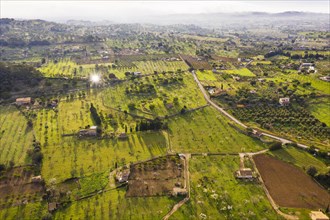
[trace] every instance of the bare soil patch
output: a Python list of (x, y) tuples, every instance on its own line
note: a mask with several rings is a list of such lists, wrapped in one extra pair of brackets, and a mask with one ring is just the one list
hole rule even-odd
[(31, 182), (31, 178), (33, 175), (32, 167), (18, 167), (7, 171), (1, 176), (0, 181), (0, 205), (0, 209), (7, 205), (17, 205), (21, 204), (25, 202), (32, 202), (40, 199), (43, 194), (44, 194), (45, 190), (44, 184), (41, 182)]
[(166, 156), (151, 160), (141, 163), (135, 164), (130, 167), (130, 175), (128, 181), (128, 189), (126, 195), (127, 197), (146, 196), (153, 196), (168, 195), (172, 193), (174, 187), (178, 187), (184, 186), (184, 161), (177, 156)]
[(315, 209), (320, 208), (325, 209), (330, 202), (330, 195), (328, 191), (319, 186), (311, 177), (306, 174), (301, 170), (293, 165), (287, 163), (270, 156), (261, 154), (254, 156), (254, 161), (270, 194), (277, 204), (284, 207), (303, 208)]

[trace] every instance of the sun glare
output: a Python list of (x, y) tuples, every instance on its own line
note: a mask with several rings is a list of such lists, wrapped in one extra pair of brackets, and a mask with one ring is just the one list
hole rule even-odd
[(90, 82), (96, 83), (100, 82), (100, 76), (95, 74), (96, 75), (92, 75), (90, 79), (92, 81)]

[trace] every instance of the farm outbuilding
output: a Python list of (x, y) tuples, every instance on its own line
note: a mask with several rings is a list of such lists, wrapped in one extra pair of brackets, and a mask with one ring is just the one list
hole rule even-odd
[(279, 104), (282, 106), (286, 106), (290, 104), (290, 98), (286, 98), (288, 97), (284, 98), (280, 98), (279, 100)]
[(83, 129), (79, 131), (79, 135), (80, 137), (85, 136), (97, 136), (97, 126), (91, 126), (91, 127), (87, 129)]
[(128, 168), (127, 170), (119, 172), (116, 173), (116, 178), (117, 182), (122, 183), (123, 183), (127, 182), (129, 177), (130, 171)]
[(55, 202), (50, 202), (52, 203), (48, 203), (48, 211), (51, 212), (55, 211), (58, 207), (58, 204)]
[(31, 182), (36, 183), (42, 182), (42, 178), (39, 174), (39, 176), (35, 176), (31, 178)]
[(15, 104), (19, 106), (23, 105), (27, 105), (31, 104), (32, 100), (31, 97), (25, 97), (23, 98), (17, 98), (15, 103), (17, 103)]
[(187, 193), (187, 189), (178, 187), (174, 187), (172, 193), (173, 196), (186, 196), (188, 192)]
[(237, 170), (235, 174), (236, 178), (243, 179), (251, 179), (253, 178), (253, 174), (251, 169), (249, 168), (242, 168), (238, 170), (238, 172)]

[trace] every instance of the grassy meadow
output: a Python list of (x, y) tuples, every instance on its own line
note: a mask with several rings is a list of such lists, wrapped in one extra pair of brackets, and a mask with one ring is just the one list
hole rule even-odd
[(29, 148), (32, 147), (33, 141), (33, 129), (28, 127), (26, 118), (24, 116), (15, 106), (0, 106), (0, 140), (1, 144), (0, 153), (0, 162), (8, 165), (10, 161), (14, 162), (14, 165), (22, 165), (29, 161), (26, 160), (26, 153)]
[(330, 102), (329, 98), (325, 98), (323, 99), (318, 99), (309, 103), (309, 107), (308, 107), (314, 117), (327, 124), (325, 125), (330, 126), (330, 113), (329, 115), (330, 107)]
[(203, 214), (206, 215), (207, 219), (281, 219), (272, 208), (263, 190), (262, 186), (257, 183), (238, 180), (234, 177), (234, 173), (239, 167), (239, 157), (231, 156), (210, 156), (208, 157), (192, 157), (190, 161), (191, 197), (191, 198), (184, 206), (177, 210), (170, 219), (200, 219)]
[[(105, 139), (85, 138), (80, 139), (75, 136), (61, 136), (64, 134), (68, 135), (75, 134), (81, 129), (88, 125), (94, 125), (90, 115), (89, 108), (92, 97), (82, 100), (77, 99), (66, 101), (61, 101), (58, 107), (58, 112), (47, 109), (38, 110), (36, 119), (34, 120), (36, 137), (40, 141), (43, 148), (44, 160), (43, 158), (42, 174), (47, 181), (52, 178), (56, 178), (58, 182), (71, 177), (87, 175), (96, 172), (102, 172), (115, 167), (115, 164), (121, 165), (140, 160), (144, 160), (154, 156), (160, 155), (165, 153), (167, 149), (167, 140), (162, 132), (146, 132), (148, 133), (136, 132), (129, 134), (128, 140), (122, 140), (106, 138)], [(136, 123), (131, 119), (125, 120), (125, 114), (121, 113), (115, 113), (111, 110), (107, 111), (100, 102), (93, 100), (94, 104), (99, 111), (102, 110), (105, 115), (112, 113), (117, 121), (117, 127), (104, 127), (104, 132), (115, 132), (117, 133), (124, 132), (124, 124), (120, 123), (120, 120), (130, 123)]]
[(173, 205), (179, 201), (176, 199), (172, 199), (166, 196), (160, 197), (147, 197), (125, 198), (125, 189), (119, 189), (117, 190), (112, 190), (102, 193), (90, 198), (74, 202), (65, 208), (55, 214), (55, 219), (99, 219), (146, 219), (144, 220), (161, 219), (169, 211), (170, 211)]
[(198, 152), (202, 153), (213, 152), (221, 152), (225, 153), (240, 152), (250, 152), (264, 149), (266, 146), (262, 143), (239, 132), (228, 124), (229, 120), (220, 113), (211, 107), (206, 107), (206, 108), (190, 113), (174, 117), (169, 120), (169, 127), (170, 147), (176, 152)]
[(325, 163), (323, 161), (319, 160), (309, 153), (305, 151), (297, 149), (297, 148), (289, 146), (279, 150), (269, 152), (269, 154), (289, 163), (293, 164), (301, 168), (306, 171), (308, 167), (309, 166), (313, 166), (321, 173), (325, 173), (330, 170), (329, 169)]

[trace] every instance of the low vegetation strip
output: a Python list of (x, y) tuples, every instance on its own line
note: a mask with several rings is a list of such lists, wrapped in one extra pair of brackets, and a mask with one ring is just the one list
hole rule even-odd
[(330, 199), (330, 195), (326, 190), (322, 188), (308, 176), (302, 171), (292, 165), (267, 155), (262, 154), (254, 156), (254, 160), (257, 167), (268, 190), (272, 197), (278, 205), (285, 207), (302, 208), (307, 208), (312, 209), (321, 208), (325, 209), (329, 203)]

